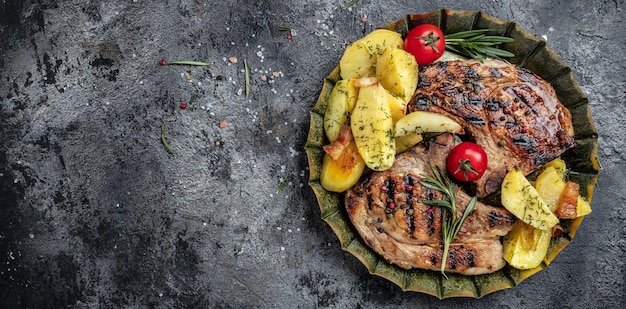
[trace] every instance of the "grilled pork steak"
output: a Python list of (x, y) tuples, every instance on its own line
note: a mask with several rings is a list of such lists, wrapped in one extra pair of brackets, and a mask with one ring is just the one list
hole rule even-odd
[[(345, 204), (350, 219), (364, 241), (374, 250), (392, 263), (404, 268), (419, 268), (437, 270), (441, 268), (443, 248), (441, 230), (442, 207), (425, 205), (422, 201), (426, 199), (442, 199), (441, 192), (429, 189), (420, 184), (424, 174), (431, 174), (430, 163), (445, 169), (445, 159), (455, 143), (454, 136), (450, 134), (442, 134), (397, 156), (394, 165), (389, 169), (367, 175), (346, 193)], [(471, 275), (490, 273), (501, 269), (505, 264), (502, 255), (502, 245), (498, 237), (508, 234), (516, 220), (506, 209), (487, 205), (477, 202), (473, 211), (463, 223), (459, 232), (450, 247), (445, 271)], [(461, 190), (456, 189), (456, 215), (461, 216), (471, 198)]]
[(517, 165), (527, 175), (538, 169), (543, 164), (558, 157), (567, 150), (574, 146), (574, 133), (570, 113), (559, 101), (551, 85), (530, 71), (501, 61), (485, 60), (483, 64), (477, 61), (462, 61), (438, 62), (420, 67), (418, 86), (414, 96), (408, 106), (408, 112), (423, 110), (443, 114), (459, 122), (468, 136), (485, 149), (488, 156), (488, 167), (483, 177), (476, 181), (476, 195), (481, 198), (498, 191), (505, 174)]

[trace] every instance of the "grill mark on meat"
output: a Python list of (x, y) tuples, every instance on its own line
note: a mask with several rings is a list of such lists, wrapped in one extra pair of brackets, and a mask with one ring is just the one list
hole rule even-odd
[(495, 68), (491, 67), (489, 67), (489, 71), (492, 76), (496, 78), (502, 77), (502, 72), (499, 70)]
[(527, 69), (523, 68), (519, 68), (521, 69), (517, 70), (517, 76), (523, 81), (529, 83), (534, 86), (536, 86), (537, 85), (536, 80), (537, 79), (532, 76), (535, 76), (534, 73), (533, 73)]
[(403, 205), (404, 208), (406, 208), (405, 214), (405, 218), (407, 226), (407, 232), (413, 239), (414, 237), (415, 228), (416, 228), (414, 215), (414, 209), (411, 204), (413, 197), (413, 193), (415, 181), (411, 174), (407, 174), (404, 178), (404, 185), (406, 197), (406, 201)]
[[(430, 205), (426, 205), (425, 209), (424, 210), (424, 217), (425, 215), (427, 226), (426, 224), (428, 236), (431, 236), (435, 234), (437, 225), (436, 226), (435, 217), (435, 210), (434, 206)], [(424, 196), (424, 200), (434, 200), (435, 198), (435, 194), (432, 189), (424, 187), (425, 191)]]
[(504, 224), (508, 224), (513, 225), (517, 220), (515, 216), (509, 213), (507, 214), (503, 214), (496, 212), (493, 211), (488, 213), (488, 220), (489, 226), (493, 228), (493, 227)]
[(475, 263), (474, 256), (472, 252), (473, 251), (468, 251), (467, 256), (467, 266), (471, 268), (471, 267), (475, 267)]
[(438, 257), (436, 253), (434, 251), (431, 255), (431, 264), (433, 265), (437, 265), (438, 263)]
[[(457, 263), (459, 262), (457, 259), (457, 255), (455, 250), (451, 250), (448, 254), (448, 260), (447, 258), (448, 267), (453, 270), (455, 270), (457, 267)], [(462, 250), (462, 247), (461, 248)]]
[(435, 224), (434, 219), (435, 221), (434, 207), (429, 205), (426, 209), (425, 214), (428, 230), (428, 236), (430, 236), (434, 235), (436, 230), (435, 228)]
[(464, 120), (473, 125), (481, 125), (481, 126), (486, 124), (484, 119), (481, 118), (477, 116), (472, 115), (464, 117), (466, 118)]

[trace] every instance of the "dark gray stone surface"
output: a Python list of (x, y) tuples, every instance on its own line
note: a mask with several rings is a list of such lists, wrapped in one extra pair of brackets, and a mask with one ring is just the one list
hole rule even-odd
[[(624, 1), (528, 1), (498, 0), (462, 4), (457, 1), (383, 1), (363, 0), (348, 10), (341, 8), (349, 0), (221, 1), (183, 0), (149, 1), (1, 0), (0, 5), (0, 296), (1, 308), (231, 308), (396, 307), (615, 308), (625, 307), (626, 159), (624, 130), (626, 91)], [(428, 12), (441, 8), (477, 10), (515, 22), (536, 36), (541, 36), (571, 68), (589, 100), (599, 133), (601, 172), (593, 203), (593, 213), (583, 221), (575, 240), (545, 269), (516, 287), (477, 299), (440, 299), (417, 293), (405, 293), (392, 283), (368, 273), (358, 260), (341, 249), (333, 232), (320, 218), (315, 198), (307, 183), (307, 162), (303, 147), (308, 130), (310, 108), (314, 105), (325, 77), (337, 63), (347, 41), (355, 40), (371, 30), (410, 13)], [(158, 66), (160, 58), (201, 60), (213, 63), (212, 67)], [(245, 98), (243, 60), (250, 65), (252, 94)], [(160, 140), (162, 126), (176, 156), (169, 155)], [(294, 27), (297, 35), (290, 41), (280, 25)]]

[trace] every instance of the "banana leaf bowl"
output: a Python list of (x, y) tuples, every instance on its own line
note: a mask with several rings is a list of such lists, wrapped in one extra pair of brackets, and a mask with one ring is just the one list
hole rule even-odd
[[(318, 100), (310, 112), (310, 127), (305, 148), (310, 169), (309, 184), (316, 196), (322, 219), (330, 226), (337, 236), (342, 248), (357, 257), (371, 274), (380, 276), (396, 284), (404, 291), (412, 291), (429, 294), (441, 299), (453, 297), (469, 297), (478, 298), (493, 292), (514, 287), (534, 274), (546, 268), (573, 239), (584, 216), (569, 220), (561, 220), (561, 225), (565, 232), (560, 237), (552, 238), (548, 252), (541, 265), (533, 269), (519, 270), (508, 266), (492, 274), (470, 276), (447, 274), (447, 279), (440, 272), (417, 269), (407, 270), (389, 263), (366, 245), (353, 227), (344, 207), (343, 194), (326, 191), (320, 184), (320, 174), (324, 152), (322, 146), (329, 143), (323, 128), (323, 120), (330, 93), (336, 82), (341, 79), (338, 65), (324, 80)], [(515, 57), (506, 59), (510, 62), (533, 71), (547, 81), (554, 87), (559, 99), (571, 112), (575, 131), (576, 147), (561, 156), (570, 170), (569, 179), (580, 184), (580, 194), (590, 202), (599, 172), (597, 133), (590, 112), (588, 101), (577, 84), (569, 67), (548, 47), (544, 41), (530, 34), (512, 22), (499, 19), (480, 12), (441, 9), (430, 13), (410, 15), (382, 27), (400, 33), (405, 37), (409, 30), (419, 24), (428, 23), (438, 25), (446, 34), (475, 29), (490, 29), (488, 34), (512, 37), (515, 42), (503, 44), (501, 48), (514, 53)]]

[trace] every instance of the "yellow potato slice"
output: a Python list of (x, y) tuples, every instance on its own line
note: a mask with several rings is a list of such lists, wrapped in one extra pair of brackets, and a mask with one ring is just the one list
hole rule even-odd
[(395, 126), (395, 136), (397, 137), (411, 133), (441, 133), (445, 132), (456, 133), (462, 133), (463, 131), (462, 127), (455, 121), (450, 118), (440, 114), (422, 111), (415, 111), (405, 116), (398, 120)]
[(522, 222), (518, 222), (512, 230), (504, 237), (503, 246), (503, 258), (513, 267), (519, 269), (531, 269), (540, 265), (546, 254), (550, 243), (551, 235), (551, 230), (540, 230)]
[(374, 67), (376, 59), (372, 56), (369, 48), (364, 42), (356, 41), (349, 45), (344, 52), (339, 62), (340, 72), (342, 79), (356, 78), (368, 76), (375, 76), (375, 67)]
[(592, 211), (591, 207), (589, 202), (580, 196), (578, 198), (578, 202), (576, 210), (577, 216), (578, 217), (587, 215), (591, 213)]
[(565, 161), (559, 158), (557, 158), (545, 164), (544, 169), (546, 169), (549, 167), (553, 167), (560, 174), (562, 178), (566, 178), (565, 177), (567, 170)]
[(388, 47), (399, 49), (404, 49), (404, 41), (400, 33), (393, 31), (385, 29), (376, 29), (366, 36), (358, 40), (362, 42), (369, 48), (371, 54), (375, 56), (382, 54), (383, 50)]
[(561, 175), (563, 175), (556, 170), (554, 166), (548, 166), (544, 171), (537, 176), (536, 180), (534, 185), (539, 195), (546, 204), (550, 210), (550, 211), (554, 212), (555, 211), (560, 197), (562, 193), (566, 186), (566, 184)]
[(396, 95), (388, 91), (387, 90), (388, 98), (388, 102), (391, 112), (391, 114), (394, 126), (400, 119), (404, 117), (406, 113), (406, 109), (407, 105), (403, 98)]
[(328, 105), (324, 115), (324, 126), (325, 132), (330, 142), (335, 141), (338, 137), (342, 124), (349, 124), (349, 116), (355, 105), (358, 93), (358, 89), (354, 85), (354, 78), (338, 81), (330, 93)]
[(416, 90), (418, 79), (418, 65), (413, 55), (401, 49), (393, 48), (389, 48), (384, 49), (377, 59), (376, 66), (376, 76), (379, 82), (383, 87), (402, 99), (405, 104), (410, 100)]
[(339, 63), (340, 69), (340, 74), (343, 79), (353, 77), (376, 76), (375, 66), (378, 57), (386, 47), (390, 47), (400, 49), (404, 49), (404, 42), (400, 33), (384, 29), (376, 29), (366, 36), (354, 42), (347, 47), (342, 56)]
[(501, 202), (503, 206), (519, 219), (535, 228), (543, 230), (549, 230), (554, 226), (559, 223), (559, 219), (552, 213), (535, 188), (531, 184), (520, 170), (516, 168), (506, 174), (501, 186)]
[(365, 168), (365, 164), (358, 152), (354, 139), (342, 152), (340, 156), (334, 161), (328, 154), (324, 154), (322, 164), (322, 168), (320, 176), (320, 182), (323, 188), (329, 191), (336, 192), (342, 192), (352, 187), (360, 178)]
[(392, 133), (393, 129), (393, 122), (389, 105), (387, 91), (379, 83), (366, 86), (360, 88), (355, 107), (352, 113), (350, 122), (351, 128), (359, 153), (369, 168), (377, 171), (386, 169), (392, 166), (395, 159), (395, 140)]
[(395, 137), (396, 149), (396, 154), (402, 153), (403, 152), (414, 146), (423, 140), (423, 136), (421, 134), (415, 133), (410, 133), (399, 137)]

